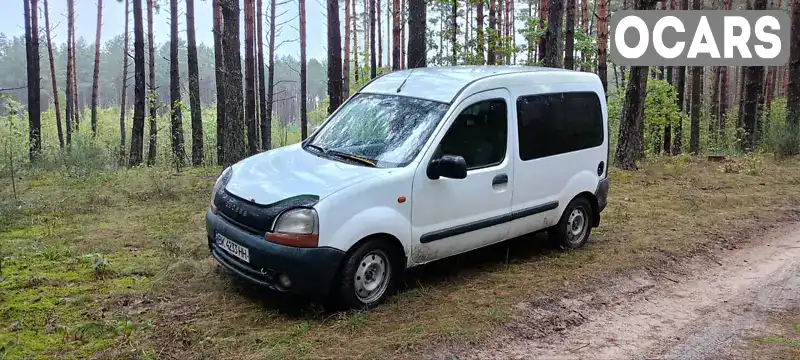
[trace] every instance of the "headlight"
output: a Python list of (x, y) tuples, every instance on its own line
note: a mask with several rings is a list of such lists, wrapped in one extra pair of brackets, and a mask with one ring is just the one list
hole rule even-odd
[(318, 243), (318, 218), (317, 213), (314, 209), (308, 208), (295, 208), (287, 211), (281, 214), (275, 221), (272, 232), (265, 233), (266, 240), (272, 242), (285, 245), (303, 247), (316, 247)]
[(217, 207), (214, 205), (214, 201), (217, 194), (227, 183), (232, 175), (232, 171), (230, 166), (223, 171), (216, 181), (213, 187), (212, 191), (211, 202), (211, 206), (212, 212), (216, 214), (218, 211)]

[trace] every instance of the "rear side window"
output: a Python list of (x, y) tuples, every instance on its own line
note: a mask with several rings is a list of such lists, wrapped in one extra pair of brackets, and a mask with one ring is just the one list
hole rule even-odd
[(526, 96), (522, 96), (517, 99), (517, 112), (519, 147), (520, 156), (521, 160), (530, 160), (600, 146), (603, 142), (604, 138), (602, 110), (599, 99), (594, 92), (567, 92)]

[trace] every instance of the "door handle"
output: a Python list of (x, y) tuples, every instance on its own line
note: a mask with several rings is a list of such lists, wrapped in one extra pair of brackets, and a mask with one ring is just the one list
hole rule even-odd
[(492, 181), (492, 186), (494, 186), (508, 183), (508, 175), (506, 174), (499, 174), (494, 177)]

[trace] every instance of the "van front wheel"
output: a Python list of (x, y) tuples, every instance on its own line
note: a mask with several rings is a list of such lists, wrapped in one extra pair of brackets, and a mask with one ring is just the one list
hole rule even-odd
[(339, 275), (339, 280), (333, 290), (333, 299), (338, 309), (369, 309), (375, 307), (387, 298), (395, 289), (396, 267), (393, 261), (397, 258), (392, 256), (392, 247), (388, 246), (382, 239), (372, 239), (362, 244), (346, 258)]
[(591, 232), (593, 215), (592, 208), (587, 199), (580, 197), (571, 201), (565, 210), (558, 224), (548, 232), (549, 237), (553, 240), (563, 249), (576, 249), (582, 247), (587, 241)]

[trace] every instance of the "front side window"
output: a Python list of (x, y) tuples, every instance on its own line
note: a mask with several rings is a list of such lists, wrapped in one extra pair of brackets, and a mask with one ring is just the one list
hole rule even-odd
[(357, 94), (346, 104), (311, 138), (303, 145), (307, 150), (335, 158), (345, 158), (356, 159), (363, 163), (379, 167), (402, 167), (411, 162), (422, 148), (450, 106), (444, 103), (402, 96), (371, 94)]
[(444, 155), (454, 155), (461, 156), (465, 159), (468, 169), (480, 168), (498, 164), (503, 161), (506, 153), (508, 119), (506, 102), (501, 99), (493, 99), (475, 103), (463, 110), (454, 121), (436, 150), (435, 159)]
[(525, 96), (519, 97), (517, 101), (517, 107), (519, 150), (521, 160), (531, 160), (599, 146), (604, 142), (603, 117), (600, 101), (596, 93), (592, 92), (568, 92)]

